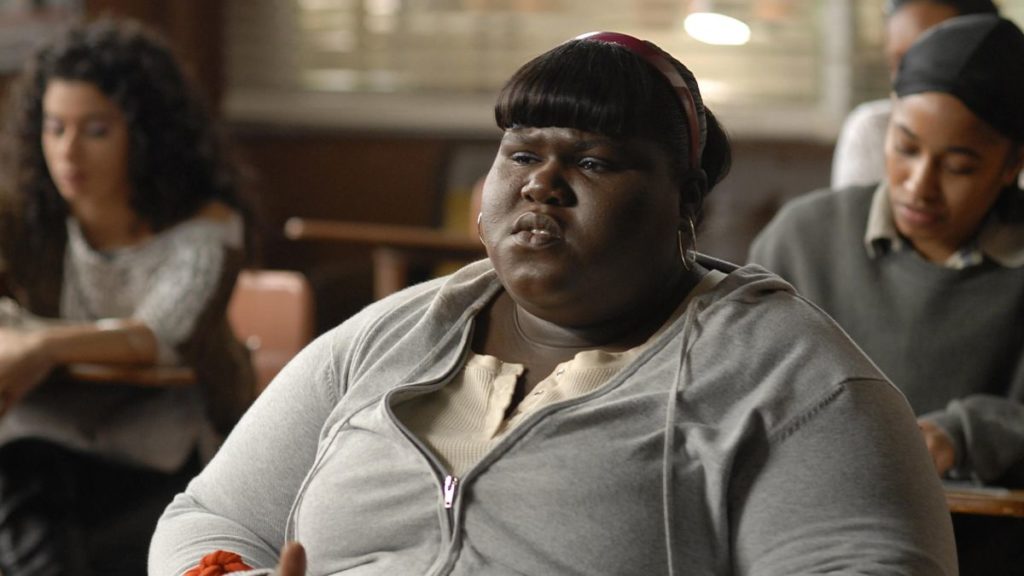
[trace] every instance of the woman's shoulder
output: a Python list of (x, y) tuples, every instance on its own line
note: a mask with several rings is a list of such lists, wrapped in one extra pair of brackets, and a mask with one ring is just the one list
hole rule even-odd
[(492, 266), (486, 259), (469, 264), (449, 275), (416, 284), (371, 303), (341, 324), (328, 332), (328, 340), (348, 340), (358, 333), (361, 340), (369, 340), (386, 348), (395, 344), (398, 339), (407, 342), (424, 333), (435, 333), (469, 322), (497, 291), (500, 287)]
[(224, 202), (217, 200), (212, 200), (201, 207), (194, 217), (194, 218), (206, 220), (214, 222), (226, 222), (239, 217), (238, 211)]
[(818, 228), (833, 225), (832, 220), (851, 217), (859, 208), (868, 206), (877, 185), (865, 185), (836, 189), (826, 188), (813, 191), (790, 200), (780, 208), (773, 220), (789, 224), (800, 224), (801, 226)]
[(855, 107), (844, 120), (843, 132), (865, 130), (876, 132), (880, 130), (884, 131), (887, 126), (892, 113), (892, 102), (890, 97), (864, 102)]
[[(798, 294), (792, 286), (776, 275), (756, 265), (747, 265), (730, 273), (697, 305), (701, 308), (696, 320), (701, 329), (692, 347), (693, 372), (706, 375), (700, 388), (706, 391), (710, 403), (718, 402), (723, 413), (756, 411), (770, 423), (779, 424), (792, 418), (808, 406), (838, 394), (850, 386), (889, 384), (886, 378), (836, 323), (818, 307)], [(723, 389), (729, 391), (725, 400), (721, 398)]]
[(720, 339), (730, 341), (750, 361), (768, 371), (798, 359), (792, 366), (805, 370), (818, 371), (819, 375), (831, 374), (837, 378), (885, 378), (834, 320), (819, 307), (796, 292), (793, 286), (774, 273), (756, 265), (746, 265), (728, 274), (706, 298), (700, 318), (702, 324)]
[(873, 194), (877, 185), (837, 189), (820, 189), (795, 198), (785, 204), (759, 233), (752, 243), (750, 253), (750, 260), (764, 265), (778, 264), (777, 260), (797, 257), (806, 252), (817, 253), (822, 252), (827, 253), (836, 242), (846, 243), (851, 235), (855, 236), (863, 233)]
[(449, 363), (461, 352), (466, 328), (476, 314), (493, 296), (500, 286), (490, 264), (485, 260), (470, 264), (450, 275), (414, 285), (370, 304), (318, 338), (315, 347), (320, 350), (321, 364), (333, 374), (332, 378), (339, 383), (340, 394), (355, 398), (374, 397), (418, 367), (420, 377), (425, 380), (442, 377)]
[(833, 331), (839, 328), (832, 319), (817, 306), (799, 294), (791, 284), (775, 273), (757, 264), (749, 264), (734, 269), (709, 293), (702, 297), (707, 300), (702, 305), (702, 313), (713, 318), (719, 315), (728, 316), (734, 313), (740, 313), (740, 317), (729, 320), (728, 326), (747, 324), (779, 324), (775, 332), (781, 335), (785, 332), (804, 333), (811, 325), (817, 330)]
[(160, 232), (156, 237), (164, 241), (189, 246), (215, 246), (241, 250), (244, 244), (244, 220), (240, 212), (220, 201), (211, 201), (206, 204), (194, 215)]

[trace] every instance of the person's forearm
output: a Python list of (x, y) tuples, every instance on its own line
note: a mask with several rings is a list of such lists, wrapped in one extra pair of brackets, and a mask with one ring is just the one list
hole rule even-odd
[(129, 319), (122, 320), (105, 320), (95, 323), (49, 327), (37, 333), (39, 350), (53, 366), (82, 362), (120, 363), (127, 364), (150, 364), (156, 361), (158, 352), (156, 337), (152, 331), (142, 323)]
[(1009, 481), (1016, 485), (1024, 483), (1024, 478), (1003, 478), (1006, 473), (1018, 467), (1024, 458), (1024, 405), (1013, 399), (989, 395), (976, 394), (953, 400), (945, 410), (924, 415), (923, 419), (928, 419), (944, 430), (954, 441), (958, 450), (956, 461), (962, 472), (972, 473), (985, 482)]

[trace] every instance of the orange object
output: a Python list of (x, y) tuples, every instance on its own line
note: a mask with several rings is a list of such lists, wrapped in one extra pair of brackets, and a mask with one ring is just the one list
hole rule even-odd
[(253, 569), (243, 562), (241, 556), (235, 553), (222, 550), (218, 550), (203, 557), (198, 566), (187, 571), (183, 576), (219, 576), (231, 573)]

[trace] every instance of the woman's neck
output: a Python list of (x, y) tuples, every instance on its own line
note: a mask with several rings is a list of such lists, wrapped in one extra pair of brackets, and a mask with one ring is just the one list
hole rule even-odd
[(513, 302), (511, 308), (513, 323), (517, 336), (530, 345), (547, 348), (570, 350), (601, 349), (612, 351), (629, 349), (643, 343), (662, 326), (691, 290), (700, 282), (707, 270), (697, 265), (693, 270), (681, 272), (674, 280), (663, 284), (664, 289), (649, 300), (653, 305), (630, 310), (610, 320), (582, 327), (566, 327), (546, 320), (531, 313), (521, 306)]
[(137, 244), (152, 235), (150, 227), (137, 213), (128, 206), (123, 204), (98, 206), (93, 204), (81, 206), (74, 206), (71, 211), (80, 228), (85, 239), (94, 250), (108, 250)]

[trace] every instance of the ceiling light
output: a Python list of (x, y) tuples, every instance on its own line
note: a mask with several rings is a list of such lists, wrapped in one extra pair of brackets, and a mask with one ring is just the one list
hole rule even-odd
[(688, 35), (701, 42), (716, 45), (743, 45), (749, 41), (751, 34), (750, 28), (744, 21), (713, 11), (710, 2), (697, 0), (691, 3), (691, 11), (684, 20), (684, 28)]

